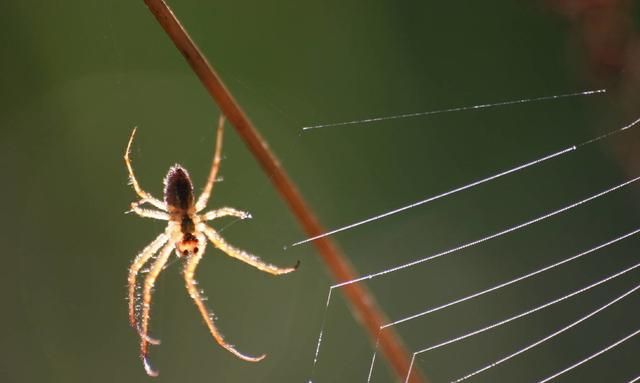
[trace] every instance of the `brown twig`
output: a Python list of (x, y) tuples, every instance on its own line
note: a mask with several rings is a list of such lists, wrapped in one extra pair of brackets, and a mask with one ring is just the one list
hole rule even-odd
[[(273, 183), (308, 236), (317, 236), (325, 231), (303, 199), (297, 188), (287, 175), (280, 163), (233, 97), (220, 78), (164, 1), (160, 0), (145, 0), (146, 4), (187, 61), (222, 111), (244, 141)], [(364, 325), (372, 339), (378, 339), (380, 348), (397, 376), (404, 380), (409, 367), (410, 359), (409, 354), (395, 332), (391, 331), (379, 331), (380, 327), (388, 321), (377, 305), (371, 292), (362, 284), (351, 284), (342, 289), (355, 315)], [(313, 241), (327, 267), (339, 283), (354, 279), (358, 276), (349, 261), (329, 238), (324, 237)], [(415, 383), (428, 381), (418, 372), (413, 370), (410, 382)]]

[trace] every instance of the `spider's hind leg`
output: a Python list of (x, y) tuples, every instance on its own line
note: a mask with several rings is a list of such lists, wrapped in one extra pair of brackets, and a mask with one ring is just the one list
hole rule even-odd
[(194, 301), (212, 335), (218, 344), (242, 360), (253, 362), (257, 362), (265, 358), (266, 355), (255, 357), (245, 355), (236, 350), (233, 346), (227, 343), (222, 335), (217, 328), (213, 319), (213, 315), (205, 306), (203, 297), (197, 287), (197, 283), (194, 277), (195, 271), (199, 262), (203, 256), (206, 245), (206, 240), (204, 236), (199, 235), (198, 240), (200, 244), (198, 251), (190, 256), (185, 265), (184, 270), (184, 276), (187, 290)]
[(200, 211), (205, 208), (212, 191), (213, 187), (220, 165), (224, 126), (224, 115), (220, 115), (218, 125), (216, 136), (216, 141), (211, 170), (206, 184), (196, 203), (196, 211)]
[(166, 204), (152, 196), (141, 188), (135, 176), (131, 162), (129, 156), (132, 143), (134, 139), (137, 128), (134, 128), (129, 139), (127, 147), (124, 155), (124, 159), (126, 166), (128, 170), (130, 181), (134, 189), (140, 198), (144, 201), (150, 203), (159, 209), (165, 211), (167, 210)]

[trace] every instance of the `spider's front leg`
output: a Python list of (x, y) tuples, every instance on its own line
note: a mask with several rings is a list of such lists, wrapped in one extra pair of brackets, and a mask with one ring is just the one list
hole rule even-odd
[(202, 223), (198, 226), (205, 234), (214, 246), (230, 256), (246, 263), (260, 270), (273, 275), (277, 275), (286, 274), (295, 271), (299, 265), (299, 260), (293, 267), (281, 268), (263, 261), (258, 257), (236, 248), (227, 243), (214, 229)]
[(128, 281), (128, 292), (129, 314), (129, 321), (131, 326), (137, 329), (136, 318), (136, 279), (138, 274), (141, 269), (165, 243), (169, 240), (169, 236), (165, 233), (162, 233), (138, 254), (129, 268)]
[(221, 346), (239, 358), (251, 362), (257, 362), (263, 359), (266, 355), (255, 357), (245, 355), (236, 350), (233, 346), (226, 342), (213, 321), (213, 313), (209, 312), (197, 287), (197, 283), (194, 277), (196, 268), (204, 253), (206, 245), (206, 240), (204, 236), (198, 234), (198, 241), (200, 245), (197, 252), (189, 256), (184, 268), (184, 276), (187, 290), (198, 308), (211, 334), (220, 346)]
[(175, 241), (171, 240), (162, 249), (158, 257), (151, 267), (150, 271), (144, 281), (143, 288), (143, 305), (141, 318), (140, 335), (141, 339), (140, 348), (141, 357), (143, 361), (145, 369), (148, 375), (153, 376), (157, 376), (158, 372), (151, 367), (147, 359), (148, 349), (148, 344), (150, 343), (150, 339), (148, 335), (148, 325), (150, 316), (151, 302), (151, 296), (155, 281), (157, 277), (167, 262), (172, 252), (175, 245)]

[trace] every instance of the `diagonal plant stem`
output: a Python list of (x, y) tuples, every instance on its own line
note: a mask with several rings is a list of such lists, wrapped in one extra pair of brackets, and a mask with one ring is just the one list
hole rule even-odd
[[(187, 61), (204, 86), (260, 164), (308, 236), (317, 236), (325, 231), (274, 154), (233, 97), (218, 75), (165, 2), (161, 0), (145, 0), (145, 3)], [(399, 380), (404, 378), (408, 371), (411, 358), (396, 332), (390, 331), (378, 331), (388, 320), (377, 304), (371, 292), (363, 284), (351, 284), (342, 289), (356, 318), (360, 321), (374, 341), (379, 337), (379, 346)], [(358, 276), (353, 267), (331, 239), (325, 237), (315, 240), (314, 244), (319, 252), (325, 264), (337, 282), (342, 282), (354, 279)], [(420, 373), (414, 370), (410, 382), (415, 383), (426, 383), (427, 379)]]

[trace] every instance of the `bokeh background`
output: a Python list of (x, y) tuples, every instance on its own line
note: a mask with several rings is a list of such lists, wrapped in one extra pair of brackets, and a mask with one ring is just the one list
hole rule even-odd
[[(181, 0), (170, 4), (244, 107), (327, 227), (337, 227), (431, 196), (613, 130), (638, 117), (637, 5), (629, 1), (570, 2), (566, 1), (424, 2), (370, 1), (215, 1)], [(162, 223), (124, 214), (135, 195), (129, 186), (122, 156), (131, 128), (139, 128), (132, 156), (139, 180), (146, 189), (159, 197), (165, 171), (177, 161), (189, 169), (198, 189), (206, 177), (212, 154), (217, 108), (141, 1), (1, 1), (0, 166), (2, 170), (0, 240), (2, 244), (0, 374), (1, 382), (149, 382), (137, 355), (138, 339), (127, 323), (126, 274), (131, 259), (164, 228)], [(308, 380), (331, 279), (311, 245), (282, 249), (304, 237), (287, 208), (235, 133), (229, 128), (224, 144), (223, 181), (216, 186), (210, 206), (233, 206), (253, 213), (252, 221), (215, 223), (229, 241), (281, 266), (303, 261), (297, 273), (275, 279), (223, 256), (210, 247), (196, 274), (225, 336), (243, 352), (270, 355), (261, 363), (248, 365), (215, 345), (184, 289), (178, 261), (163, 272), (155, 289), (151, 329), (164, 343), (152, 349), (152, 359), (161, 374), (157, 382), (301, 382)], [(335, 236), (360, 273), (372, 273), (468, 242), (576, 201), (638, 175), (638, 132), (629, 131), (513, 176)], [(392, 320), (455, 299), (575, 254), (636, 228), (639, 222), (638, 186), (630, 187), (505, 238), (368, 283), (386, 313)], [(638, 238), (633, 238), (530, 282), (397, 328), (412, 352), (533, 307), (638, 262)], [(637, 271), (581, 297), (500, 330), (417, 358), (417, 365), (434, 383), (457, 378), (549, 333), (633, 287), (640, 279)], [(560, 338), (478, 377), (474, 381), (538, 381), (636, 330), (640, 299), (636, 294)], [(366, 381), (372, 344), (338, 293), (328, 310), (324, 341), (313, 377), (318, 382)], [(304, 132), (301, 126), (573, 92), (604, 87), (610, 91), (603, 95)], [(628, 381), (639, 374), (640, 339), (633, 339), (561, 378), (562, 382)], [(395, 381), (382, 359), (378, 360), (372, 382)]]

